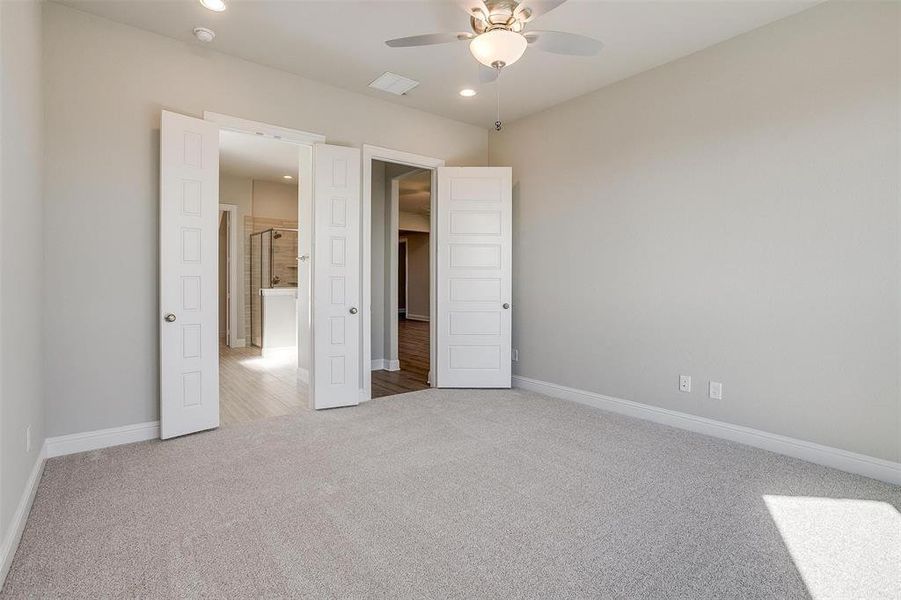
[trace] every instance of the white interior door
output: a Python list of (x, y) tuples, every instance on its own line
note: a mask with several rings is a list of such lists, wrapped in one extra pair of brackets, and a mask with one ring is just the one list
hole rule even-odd
[(508, 167), (450, 167), (438, 169), (436, 202), (437, 220), (436, 252), (437, 256), (436, 297), (436, 335), (437, 386), (463, 388), (510, 388), (511, 377), (512, 199), (512, 170)]
[(313, 372), (312, 391), (314, 408), (319, 409), (358, 404), (362, 382), (361, 359), (362, 315), (361, 214), (360, 174), (361, 160), (359, 149), (318, 143), (313, 148), (313, 199), (314, 243), (312, 260), (313, 266)]
[(218, 159), (219, 129), (216, 124), (163, 110), (161, 122), (160, 201), (160, 335), (161, 435), (163, 439), (217, 427), (219, 422), (218, 307)]

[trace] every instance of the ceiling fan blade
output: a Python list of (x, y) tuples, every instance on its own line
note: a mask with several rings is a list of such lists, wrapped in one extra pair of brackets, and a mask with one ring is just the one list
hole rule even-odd
[(487, 6), (483, 0), (457, 0), (457, 4), (471, 17), (479, 18), (480, 20), (487, 21), (490, 14), (490, 12)]
[(479, 79), (480, 83), (492, 83), (498, 79), (500, 70), (495, 68), (484, 66), (480, 66), (479, 73)]
[(459, 32), (457, 33), (440, 33), (419, 35), (400, 38), (389, 40), (384, 43), (390, 47), (409, 47), (431, 45), (448, 43), (467, 40), (471, 40), (475, 35), (467, 32)]
[(513, 14), (514, 18), (519, 18), (523, 23), (528, 22), (554, 9), (565, 2), (567, 0), (522, 0), (514, 10)]
[(552, 31), (531, 31), (523, 34), (530, 46), (547, 52), (564, 55), (591, 56), (598, 54), (603, 47), (603, 43), (590, 37), (571, 33)]

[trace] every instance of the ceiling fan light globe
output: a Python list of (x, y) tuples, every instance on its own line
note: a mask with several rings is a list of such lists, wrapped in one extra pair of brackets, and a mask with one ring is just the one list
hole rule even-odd
[(528, 43), (525, 37), (521, 34), (503, 29), (495, 29), (479, 35), (470, 42), (470, 51), (476, 60), (486, 66), (493, 68), (497, 62), (507, 67), (520, 59), (525, 51)]

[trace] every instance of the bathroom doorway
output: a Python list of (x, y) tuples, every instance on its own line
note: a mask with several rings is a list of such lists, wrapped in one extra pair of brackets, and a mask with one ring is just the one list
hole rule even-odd
[[(298, 376), (298, 241), (303, 228), (298, 215), (300, 187), (300, 149), (298, 145), (269, 138), (222, 129), (219, 141), (219, 189), (221, 213), (220, 230), (220, 349), (220, 421), (226, 425), (293, 413), (308, 408), (307, 385)], [(221, 247), (231, 234), (237, 239), (232, 256)], [(234, 277), (234, 285), (227, 285), (230, 275)], [(234, 322), (230, 324), (229, 313), (234, 313)]]

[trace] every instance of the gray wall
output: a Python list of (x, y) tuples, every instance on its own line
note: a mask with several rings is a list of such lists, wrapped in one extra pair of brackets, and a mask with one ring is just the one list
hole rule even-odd
[(407, 313), (408, 317), (421, 317), (430, 318), (430, 264), (429, 260), (430, 256), (429, 248), (430, 234), (421, 232), (409, 231), (402, 231), (401, 236), (407, 238), (407, 263), (408, 271), (407, 290), (408, 298)]
[(253, 216), (263, 218), (298, 222), (298, 183), (285, 183), (262, 180), (253, 180)]
[(386, 328), (390, 322), (390, 298), (388, 286), (390, 274), (387, 266), (390, 250), (391, 205), (390, 199), (392, 179), (417, 168), (373, 159), (371, 179), (371, 259), (371, 360), (392, 359)]
[(486, 130), (315, 82), (93, 16), (53, 3), (44, 5), (45, 125), (54, 134), (46, 152), (46, 284), (53, 290), (45, 321), (51, 335), (46, 354), (47, 430), (52, 436), (150, 421), (158, 419), (158, 167), (160, 110), (165, 108), (197, 117), (208, 110), (324, 134), (330, 143), (358, 146), (369, 143), (446, 159), (450, 165), (474, 165), (487, 163), (487, 134)]
[[(528, 377), (733, 423), (891, 460), (901, 460), (899, 348), (899, 6), (895, 3), (830, 2), (512, 124), (491, 139), (491, 164), (514, 167), (514, 345), (521, 353), (515, 372)], [(724, 400), (707, 399), (706, 381), (724, 382)], [(688, 395), (677, 392), (678, 374), (693, 375), (694, 390)]]
[[(0, 441), (0, 539), (5, 540), (12, 517), (19, 503), (27, 481), (38, 459), (44, 438), (44, 418), (42, 384), (43, 311), (44, 307), (43, 269), (42, 174), (42, 87), (40, 77), (41, 53), (41, 6), (35, 2), (0, 2), (0, 151)], [(26, 453), (25, 428), (30, 425), (32, 429), (32, 451)]]
[(236, 283), (237, 337), (240, 343), (247, 336), (245, 323), (246, 303), (246, 297), (249, 293), (249, 284), (246, 272), (245, 252), (249, 250), (249, 240), (245, 239), (245, 217), (253, 215), (253, 179), (233, 175), (220, 172), (219, 185), (220, 203), (237, 205), (234, 227), (237, 227), (237, 248), (235, 260), (238, 265)]

